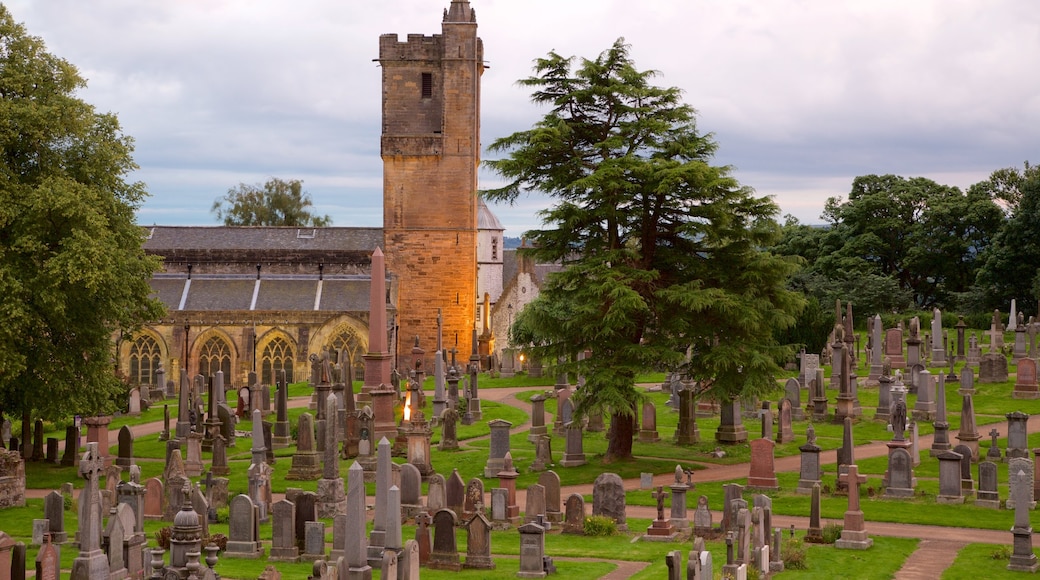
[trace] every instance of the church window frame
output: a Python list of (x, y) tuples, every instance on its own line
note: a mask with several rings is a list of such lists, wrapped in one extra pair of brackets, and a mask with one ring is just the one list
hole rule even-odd
[(132, 384), (144, 384), (151, 385), (155, 384), (155, 372), (160, 366), (162, 357), (160, 344), (155, 338), (148, 334), (144, 334), (134, 339), (130, 346), (128, 355), (129, 369), (129, 379)]
[(280, 334), (265, 342), (261, 350), (260, 362), (261, 374), (260, 378), (261, 384), (274, 385), (278, 371), (284, 371), (287, 383), (294, 382), (295, 354), (295, 349), (291, 341)]
[(197, 360), (199, 374), (207, 378), (219, 371), (223, 371), (225, 379), (225, 385), (231, 384), (231, 370), (232, 352), (231, 347), (227, 340), (220, 336), (209, 336), (199, 349)]

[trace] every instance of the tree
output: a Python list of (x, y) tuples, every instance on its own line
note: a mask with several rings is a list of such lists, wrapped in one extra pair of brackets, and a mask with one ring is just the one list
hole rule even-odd
[(981, 295), (980, 306), (986, 309), (1005, 308), (1012, 298), (1018, 299), (1019, 309), (1027, 315), (1035, 313), (1035, 299), (1040, 298), (1040, 172), (1030, 171), (1027, 163), (1027, 171), (1015, 181), (1013, 188), (1016, 193), (1016, 201), (1013, 211), (980, 259), (982, 264), (977, 273), (976, 288)]
[(322, 227), (331, 225), (331, 219), (328, 215), (322, 216), (314, 216), (309, 209), (312, 205), (310, 195), (302, 190), (302, 180), (284, 180), (277, 178), (271, 178), (262, 185), (258, 184), (251, 185), (243, 183), (228, 190), (225, 196), (215, 201), (210, 211), (227, 226), (281, 226)]
[[(779, 230), (776, 205), (768, 198), (757, 197), (733, 178), (728, 167), (710, 165), (717, 146), (712, 136), (697, 132), (694, 109), (682, 102), (680, 90), (651, 85), (655, 72), (637, 70), (622, 39), (593, 60), (566, 58), (554, 52), (535, 62), (535, 76), (519, 81), (534, 90), (532, 101), (552, 108), (533, 128), (496, 140), (489, 149), (509, 155), (486, 163), (509, 181), (504, 186), (484, 192), (488, 198), (513, 202), (525, 191), (536, 190), (555, 198), (556, 205), (540, 213), (546, 228), (529, 232), (535, 259), (560, 262), (567, 268), (548, 277), (538, 298), (518, 316), (511, 335), (541, 360), (558, 361), (558, 370), (584, 375), (586, 384), (576, 393), (578, 414), (609, 411), (612, 419), (606, 460), (630, 458), (635, 415), (642, 395), (635, 388), (636, 374), (667, 365), (709, 385), (715, 396), (726, 399), (774, 390), (778, 362), (793, 354), (791, 349), (776, 342), (772, 329), (789, 326), (802, 305), (801, 297), (783, 286), (797, 265), (760, 249), (772, 244)], [(590, 350), (592, 357), (576, 356)]]
[(86, 84), (73, 65), (47, 52), (41, 39), (31, 36), (0, 4), (0, 120), (0, 251), (0, 403), (4, 411), (22, 414), (25, 435), (33, 413), (48, 419), (113, 411), (113, 398), (120, 388), (112, 362), (113, 336), (160, 317), (164, 307), (150, 296), (149, 280), (161, 263), (143, 253), (143, 230), (135, 224), (134, 213), (146, 195), (143, 183), (126, 181), (134, 168), (132, 139), (122, 134), (115, 115), (98, 112), (74, 94)]
[[(976, 189), (963, 194), (958, 188), (942, 185), (922, 177), (907, 178), (893, 175), (868, 175), (855, 178), (847, 200), (828, 198), (823, 217), (831, 223), (832, 235), (840, 239), (840, 246), (830, 252), (820, 252), (811, 269), (831, 279), (875, 278), (891, 278), (899, 291), (908, 292), (914, 304), (921, 308), (954, 306), (956, 297), (970, 289), (979, 265), (978, 257), (999, 229), (1003, 220), (1001, 209), (989, 195)], [(835, 240), (832, 236), (827, 242), (833, 247)], [(893, 295), (891, 290), (885, 290), (882, 295)]]

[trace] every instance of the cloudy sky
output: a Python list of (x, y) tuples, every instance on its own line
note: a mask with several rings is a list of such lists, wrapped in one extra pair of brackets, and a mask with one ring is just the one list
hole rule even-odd
[[(870, 173), (924, 176), (963, 188), (988, 176), (992, 169), (1040, 161), (1040, 14), (1031, 0), (804, 1), (700, 0), (472, 0), (489, 67), (483, 78), (482, 142), (530, 127), (542, 113), (514, 81), (530, 74), (532, 60), (554, 50), (562, 54), (593, 57), (624, 36), (638, 68), (660, 70), (659, 84), (683, 88), (687, 102), (699, 110), (699, 127), (715, 134), (720, 146), (717, 162), (734, 166), (736, 177), (804, 222), (817, 223), (827, 197), (847, 195), (853, 177)], [(450, 0), (45, 0), (0, 0), (54, 53), (77, 65), (90, 84), (82, 96), (101, 110), (117, 113), (126, 133), (136, 138), (137, 178), (147, 183), (151, 196), (139, 212), (140, 224), (201, 225), (217, 223), (209, 207), (232, 186), (276, 177), (303, 179), (319, 213), (328, 213), (338, 226), (381, 226), (380, 72), (376, 64), (379, 34), (439, 33), (442, 12)], [(511, 236), (538, 225), (536, 211), (547, 204), (544, 198), (526, 198), (513, 207), (494, 207)], [(494, 185), (494, 175), (483, 174), (481, 186)]]

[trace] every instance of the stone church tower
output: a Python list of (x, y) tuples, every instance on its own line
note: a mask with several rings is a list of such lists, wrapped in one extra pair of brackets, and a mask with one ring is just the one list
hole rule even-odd
[(480, 81), (484, 69), (482, 41), (477, 37), (476, 16), (467, 0), (453, 0), (444, 14), (441, 35), (409, 34), (404, 43), (394, 34), (381, 35), (378, 61), (382, 69), (382, 125), (381, 154), (384, 164), (384, 245), (388, 270), (394, 277), (399, 311), (397, 349), (403, 361), (418, 335), (422, 346), (429, 354), (437, 348), (437, 309), (443, 312), (443, 348), (458, 348), (460, 359), (466, 360), (471, 352), (477, 285), (477, 175), (480, 158)]

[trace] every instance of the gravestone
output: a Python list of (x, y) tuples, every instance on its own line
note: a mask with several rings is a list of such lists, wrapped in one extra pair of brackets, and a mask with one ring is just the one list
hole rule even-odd
[(442, 430), (441, 439), (437, 449), (443, 451), (458, 449), (457, 431), (458, 413), (451, 404), (440, 414), (439, 419)]
[(70, 579), (75, 580), (89, 580), (97, 578), (107, 577), (109, 570), (109, 562), (101, 548), (101, 500), (99, 486), (99, 477), (105, 461), (98, 450), (99, 446), (96, 442), (87, 443), (87, 450), (80, 459), (79, 473), (86, 481), (80, 495), (78, 516), (79, 530), (79, 556), (74, 560)]
[(936, 456), (939, 461), (939, 492), (936, 498), (937, 503), (946, 504), (959, 504), (964, 502), (961, 486), (961, 463), (962, 455), (952, 451), (941, 452)]
[(618, 474), (611, 473), (603, 473), (596, 478), (593, 485), (593, 506), (592, 515), (609, 517), (614, 520), (619, 531), (627, 531), (626, 502), (623, 482)]
[(792, 420), (799, 421), (804, 420), (804, 414), (801, 403), (801, 388), (798, 379), (788, 379), (785, 385), (785, 399), (789, 401), (791, 409), (791, 414)]
[(864, 550), (870, 548), (873, 544), (873, 540), (867, 535), (863, 513), (860, 508), (860, 485), (866, 481), (866, 476), (859, 476), (857, 465), (849, 465), (847, 474), (843, 475), (848, 488), (848, 506), (844, 518), (844, 527), (840, 537), (835, 543), (835, 548)]
[(893, 369), (901, 369), (906, 368), (906, 360), (903, 355), (903, 329), (900, 327), (885, 330), (884, 349), (884, 356), (890, 360)]
[(889, 445), (888, 468), (886, 475), (886, 486), (884, 496), (888, 498), (894, 498), (913, 497), (915, 493), (916, 481), (913, 471), (912, 459), (906, 445)]
[(518, 529), (520, 540), (520, 562), (517, 577), (522, 578), (546, 578), (546, 573), (543, 566), (545, 556), (544, 537), (545, 529), (534, 523), (527, 523)]
[(347, 570), (339, 570), (341, 576), (351, 579), (370, 580), (372, 576), (372, 570), (367, 561), (367, 540), (365, 536), (366, 517), (364, 475), (364, 469), (356, 460), (348, 470), (347, 495), (347, 511), (345, 521), (346, 526), (344, 534), (344, 563)]
[(1006, 357), (1002, 354), (990, 352), (981, 356), (979, 364), (979, 383), (999, 383), (1008, 381), (1008, 362)]
[(65, 446), (63, 455), (60, 464), (63, 466), (73, 466), (78, 457), (80, 437), (79, 427), (74, 426), (70, 426), (66, 428)]
[(299, 562), (299, 550), (297, 545), (295, 503), (284, 499), (273, 504), (272, 509), (272, 545), (268, 560), (273, 561)]
[(774, 463), (774, 449), (776, 444), (771, 440), (762, 438), (750, 442), (751, 455), (749, 473), (747, 484), (748, 489), (779, 489)]
[(325, 551), (325, 522), (321, 521), (309, 521), (305, 523), (304, 550), (301, 556), (301, 560), (311, 561), (324, 560), (326, 556)]
[(821, 481), (822, 473), (820, 461), (820, 455), (822, 448), (816, 444), (815, 430), (811, 424), (807, 428), (807, 440), (806, 444), (799, 447), (800, 455), (800, 469), (799, 482), (795, 493), (802, 494), (810, 494), (812, 490), (813, 485)]
[(974, 493), (974, 482), (971, 475), (972, 453), (971, 449), (967, 446), (962, 444), (954, 447), (953, 451), (961, 455), (960, 470), (961, 492), (965, 497), (971, 497)]
[(525, 523), (544, 521), (545, 517), (545, 487), (539, 484), (533, 484), (526, 489), (526, 502), (524, 520)]
[(917, 398), (913, 412), (914, 418), (919, 421), (933, 421), (937, 416), (936, 393), (935, 379), (926, 368), (918, 374), (918, 381)]
[(657, 430), (657, 416), (656, 407), (652, 401), (644, 401), (642, 408), (642, 423), (638, 435), (638, 441), (645, 443), (652, 443), (660, 441), (659, 434)]
[(587, 462), (586, 456), (583, 450), (583, 431), (580, 422), (574, 421), (567, 425), (566, 430), (566, 445), (564, 455), (560, 462), (563, 467), (574, 467), (586, 464)]
[(1030, 499), (1028, 509), (1035, 509), (1036, 501), (1031, 500), (1034, 486), (1034, 468), (1032, 460), (1026, 457), (1014, 457), (1008, 460), (1009, 480), (1009, 491), (1008, 498), (1005, 505), (1007, 509), (1015, 509), (1017, 503), (1020, 497), (1019, 488), (1028, 489), (1028, 496), (1024, 496)]
[(1007, 445), (1005, 456), (1009, 459), (1014, 457), (1025, 458), (1029, 458), (1028, 447), (1028, 423), (1029, 415), (1018, 411), (1016, 411), (1005, 415), (1008, 420), (1008, 428)]
[(504, 459), (506, 455), (510, 450), (510, 444), (509, 439), (512, 423), (501, 419), (496, 419), (489, 422), (490, 432), (490, 439), (489, 456), (484, 469), (484, 476), (487, 478), (495, 478), (502, 469), (504, 465)]
[(747, 441), (747, 432), (746, 427), (742, 424), (741, 409), (741, 404), (739, 400), (723, 401), (720, 405), (720, 424), (716, 431), (715, 436), (716, 441), (723, 443), (743, 443)]
[[(1014, 525), (1012, 529), (1013, 537), (1013, 551), (1007, 569), (1015, 571), (1026, 571), (1034, 574), (1040, 566), (1037, 558), (1032, 549), (1032, 529), (1030, 524), (1029, 503), (1032, 496), (1025, 486), (1018, 486), (1011, 489), (1012, 496), (1015, 501), (1015, 512)], [(1009, 476), (1012, 481), (1025, 479), (1028, 475), (1023, 471), (1009, 471)]]
[(794, 440), (792, 421), (794, 408), (790, 400), (786, 398), (780, 401), (779, 416), (779, 422), (776, 439), (776, 443), (787, 443)]
[(672, 527), (677, 529), (684, 530), (689, 528), (689, 522), (687, 518), (687, 504), (686, 495), (691, 486), (686, 483), (686, 473), (679, 464), (675, 470), (675, 480), (669, 487), (669, 491), (671, 495), (670, 504), (670, 516), (669, 520)]
[(433, 517), (433, 546), (427, 567), (432, 569), (453, 571), (458, 572), (461, 568), (457, 547), (456, 534), (456, 528), (458, 521), (456, 514), (450, 509), (443, 509), (435, 513)]
[(549, 522), (556, 523), (561, 522), (563, 518), (561, 510), (561, 482), (558, 474), (551, 470), (540, 474), (537, 482), (544, 488), (545, 498), (545, 512), (546, 518)]
[(229, 530), (227, 546), (223, 557), (256, 559), (262, 557), (265, 549), (259, 539), (259, 519), (258, 508), (249, 496), (244, 494), (240, 494), (231, 499), (229, 509)]
[(284, 478), (288, 480), (315, 480), (320, 478), (322, 474), (322, 457), (316, 450), (313, 417), (310, 413), (303, 413), (298, 417), (297, 440), (297, 451), (293, 454), (291, 467)]
[(48, 522), (48, 533), (52, 542), (56, 544), (64, 544), (67, 540), (67, 533), (65, 529), (64, 496), (56, 491), (52, 491), (44, 497), (44, 516)]
[(822, 534), (821, 519), (821, 487), (819, 483), (815, 483), (812, 489), (810, 505), (810, 512), (809, 525), (807, 529), (806, 541), (812, 543), (823, 543), (824, 539)]
[(491, 524), (487, 519), (482, 509), (465, 523), (467, 534), (467, 554), (463, 567), (473, 569), (495, 569), (495, 564), (491, 557)]
[(983, 461), (978, 464), (978, 489), (974, 503), (976, 506), (991, 509), (999, 509), (1000, 503), (998, 490), (997, 467), (995, 463), (988, 461)]
[(165, 497), (163, 481), (158, 478), (153, 477), (145, 481), (144, 508), (144, 517), (148, 520), (155, 520), (162, 519), (164, 511), (163, 506), (163, 501)]
[(694, 514), (694, 534), (697, 536), (706, 536), (713, 533), (713, 522), (712, 515), (709, 509), (708, 500), (707, 496), (701, 495), (698, 499), (696, 508)]
[(422, 477), (417, 467), (410, 463), (405, 463), (400, 465), (401, 497), (401, 503), (404, 516), (409, 519), (413, 517), (420, 511), (425, 511), (421, 503), (421, 489)]
[(426, 506), (428, 513), (434, 513), (439, 510), (447, 507), (446, 498), (446, 483), (443, 475), (435, 473), (431, 475), (428, 481), (427, 501)]
[(450, 510), (455, 514), (462, 513), (466, 497), (466, 486), (456, 468), (452, 472), (447, 481), (445, 487), (446, 508)]
[(44, 543), (39, 551), (35, 561), (36, 580), (58, 580), (60, 573), (60, 551), (51, 541), (49, 537), (44, 537)]
[(1019, 399), (1033, 399), (1040, 398), (1040, 384), (1038, 384), (1037, 371), (1037, 362), (1029, 358), (1020, 358), (1017, 362), (1016, 380), (1012, 394), (1012, 398)]
[(473, 478), (467, 483), (463, 508), (463, 514), (467, 519), (479, 511), (483, 511), (485, 505), (485, 493), (483, 481), (478, 478)]
[(571, 494), (567, 499), (565, 503), (565, 511), (563, 525), (563, 533), (570, 534), (584, 535), (585, 503), (583, 497), (579, 494)]
[(530, 401), (532, 406), (531, 417), (531, 424), (528, 435), (528, 442), (535, 443), (543, 435), (547, 435), (547, 428), (545, 424), (545, 412), (544, 408), (545, 396), (539, 394), (531, 397)]

